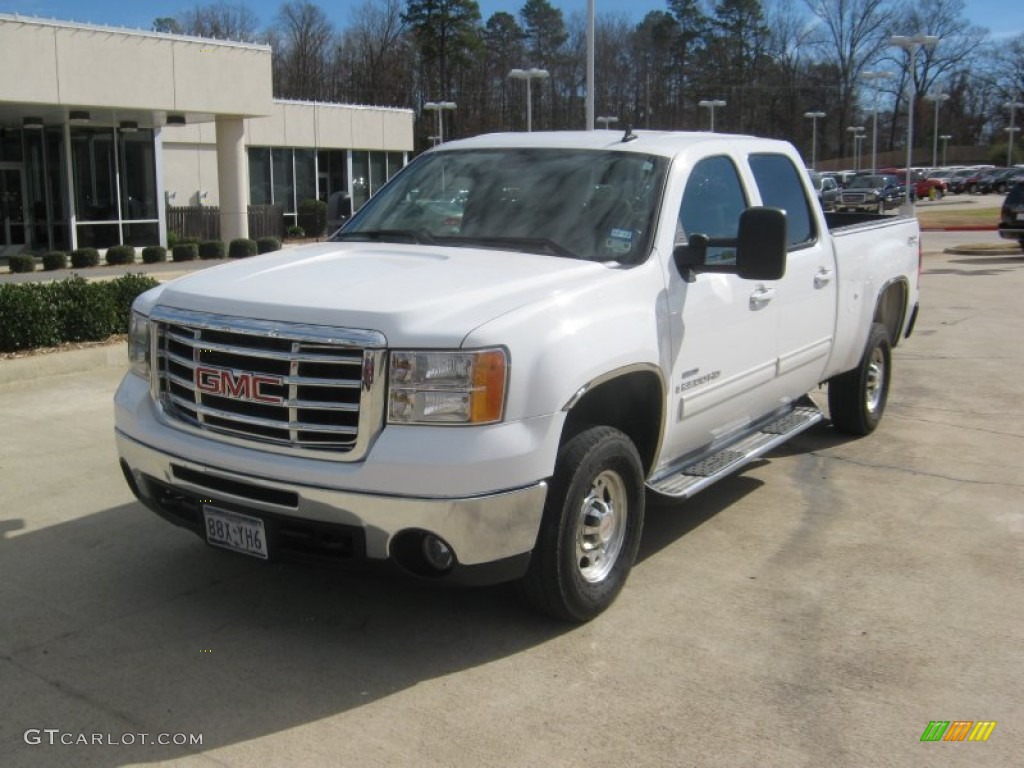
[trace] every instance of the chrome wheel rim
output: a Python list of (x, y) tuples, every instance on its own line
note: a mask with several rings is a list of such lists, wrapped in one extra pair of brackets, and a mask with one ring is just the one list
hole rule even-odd
[(614, 567), (621, 552), (625, 537), (628, 514), (628, 503), (625, 483), (617, 472), (606, 470), (595, 477), (587, 494), (580, 505), (575, 548), (576, 564), (581, 577), (589, 583), (596, 583), (605, 579)]
[(868, 412), (873, 415), (879, 410), (884, 392), (885, 374), (885, 356), (882, 347), (877, 347), (872, 350), (870, 359), (868, 363), (865, 393), (865, 404)]

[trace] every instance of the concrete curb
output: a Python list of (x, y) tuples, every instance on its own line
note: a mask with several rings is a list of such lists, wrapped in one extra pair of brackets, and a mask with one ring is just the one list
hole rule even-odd
[(51, 376), (81, 373), (104, 367), (119, 367), (127, 371), (128, 364), (126, 342), (119, 340), (79, 349), (70, 349), (56, 348), (24, 357), (12, 358), (0, 360), (0, 386), (13, 385)]

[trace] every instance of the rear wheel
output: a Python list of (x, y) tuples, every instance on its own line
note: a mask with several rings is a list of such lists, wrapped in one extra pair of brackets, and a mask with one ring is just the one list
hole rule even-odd
[(624, 585), (638, 550), (644, 515), (644, 476), (641, 461), (634, 445), (624, 433), (609, 427), (591, 427), (574, 436), (560, 450), (550, 485), (541, 527), (528, 572), (520, 583), (522, 594), (535, 608), (556, 618), (576, 622), (586, 622), (610, 606)]
[(878, 425), (885, 410), (891, 377), (891, 343), (885, 325), (874, 323), (871, 329), (864, 354), (858, 366), (852, 370), (834, 377), (829, 381), (828, 398), (831, 421), (838, 430), (852, 434), (863, 435), (871, 433)]

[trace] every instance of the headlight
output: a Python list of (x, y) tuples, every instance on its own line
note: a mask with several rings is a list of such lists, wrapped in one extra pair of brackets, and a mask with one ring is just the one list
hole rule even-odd
[(128, 338), (128, 350), (130, 371), (135, 374), (148, 379), (150, 374), (150, 343), (149, 318), (133, 310), (130, 315)]
[(500, 348), (469, 352), (443, 351), (393, 351), (390, 356), (388, 422), (395, 424), (486, 424), (502, 420), (508, 367), (508, 353)]

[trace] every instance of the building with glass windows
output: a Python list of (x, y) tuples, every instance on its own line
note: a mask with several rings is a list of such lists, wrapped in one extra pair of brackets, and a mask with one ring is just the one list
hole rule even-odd
[(0, 14), (0, 257), (23, 249), (66, 250), (90, 246), (166, 244), (167, 206), (217, 206), (222, 240), (248, 235), (248, 205), (280, 204), (287, 221), (307, 197), (325, 200), (335, 190), (349, 193), (356, 208), (404, 163), (413, 147), (413, 115), (411, 110), (274, 100), (271, 90), (271, 49), (267, 46), (120, 29)]

